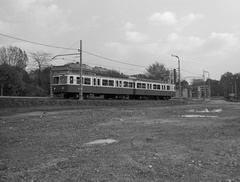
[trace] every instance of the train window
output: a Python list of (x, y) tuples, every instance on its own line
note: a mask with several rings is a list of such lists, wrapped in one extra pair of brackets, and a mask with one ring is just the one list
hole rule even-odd
[(148, 90), (150, 86), (148, 85), (150, 84), (147, 84), (147, 88)]
[(96, 83), (96, 78), (93, 78), (93, 84), (95, 87)]
[[(80, 84), (80, 77), (77, 77), (77, 84)], [(85, 78), (82, 78), (82, 84), (84, 79)]]
[(73, 76), (70, 76), (70, 84), (73, 84)]
[(87, 85), (91, 85), (91, 79), (89, 78), (84, 78), (84, 84)]
[(60, 78), (60, 82), (63, 83), (67, 83), (67, 76), (61, 76)]
[(104, 86), (108, 86), (108, 80), (107, 79), (103, 79), (102, 82), (103, 87)]
[(54, 77), (53, 82), (53, 84), (59, 84), (59, 77)]
[(170, 86), (168, 84), (167, 86), (167, 90), (170, 90)]
[(160, 86), (162, 85), (157, 85), (157, 89), (160, 90)]
[(97, 85), (100, 86), (100, 78), (98, 78), (97, 81)]
[(141, 86), (142, 88), (141, 83), (137, 83), (137, 88), (141, 88)]
[(122, 82), (124, 83), (124, 87), (128, 87), (128, 82), (126, 81)]
[(142, 88), (146, 89), (146, 83), (142, 83)]
[(118, 87), (118, 80), (116, 80), (116, 87)]
[(164, 84), (163, 86), (163, 90), (166, 90), (166, 86)]
[(157, 89), (157, 88), (156, 84), (153, 84), (153, 89)]
[(119, 81), (119, 87), (122, 87), (122, 81)]
[(114, 80), (109, 80), (109, 86), (114, 87)]
[(129, 82), (129, 87), (132, 88), (133, 88), (134, 83), (133, 82)]

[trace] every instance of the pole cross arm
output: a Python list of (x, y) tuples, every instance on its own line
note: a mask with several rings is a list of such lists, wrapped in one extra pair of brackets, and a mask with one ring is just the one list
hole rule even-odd
[(51, 58), (53, 59), (57, 58), (55, 57), (66, 56), (75, 55), (79, 55), (81, 53), (74, 53), (70, 54), (62, 54), (56, 55), (53, 57)]

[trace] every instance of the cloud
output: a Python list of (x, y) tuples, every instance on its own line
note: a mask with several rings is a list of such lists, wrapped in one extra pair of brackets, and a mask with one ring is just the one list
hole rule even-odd
[(155, 24), (153, 25), (160, 23), (158, 22), (164, 23), (170, 25), (170, 24), (174, 24), (177, 22), (176, 15), (174, 13), (167, 11), (163, 13), (161, 13), (157, 12), (150, 16), (148, 20), (149, 20), (151, 24)]
[(203, 19), (205, 17), (201, 14), (195, 14), (191, 13), (187, 15), (183, 17), (182, 17), (178, 20), (177, 27), (178, 30), (181, 30), (182, 29), (193, 22), (197, 20)]
[(149, 23), (153, 25), (158, 25), (163, 24), (168, 25), (172, 25), (176, 26), (177, 29), (180, 30), (191, 23), (199, 19), (203, 19), (204, 16), (201, 14), (197, 14), (191, 13), (185, 16), (178, 18), (177, 18), (175, 13), (168, 11), (166, 11), (162, 13), (159, 12), (155, 13), (148, 18)]
[(192, 22), (198, 19), (203, 19), (204, 16), (201, 14), (195, 14), (191, 13), (185, 16), (180, 18), (179, 21), (183, 23), (187, 23), (187, 24)]
[(34, 33), (41, 32), (41, 34), (47, 34), (54, 33), (54, 35), (58, 35), (62, 33), (71, 31), (73, 28), (69, 23), (68, 19), (67, 19), (69, 12), (66, 10), (59, 8), (59, 6), (55, 4), (51, 4), (52, 0), (44, 0), (40, 1), (34, 0), (10, 0), (4, 5), (5, 9), (1, 15), (0, 29), (9, 34), (13, 34), (18, 35), (21, 31), (16, 30), (24, 30), (28, 31), (29, 36)]
[(226, 33), (220, 33), (212, 32), (208, 38), (202, 39), (198, 37), (191, 36), (187, 37), (188, 36), (182, 36), (176, 33), (172, 33), (168, 35), (167, 39), (167, 43), (173, 45), (171, 46), (177, 48), (180, 50), (189, 50), (193, 51), (195, 49), (199, 52), (205, 53), (216, 54), (217, 52), (220, 53), (234, 50), (239, 49), (240, 44), (240, 40), (236, 34)]
[(203, 46), (202, 47), (202, 51), (206, 51), (207, 52), (211, 55), (216, 55), (231, 54), (231, 52), (239, 51), (240, 44), (240, 40), (238, 36), (236, 34), (232, 33), (220, 33), (212, 32), (208, 38), (206, 40)]
[(125, 38), (125, 40), (132, 42), (142, 42), (148, 39), (148, 35), (133, 31), (126, 31)]
[(170, 33), (172, 34), (168, 35), (168, 39), (167, 37), (168, 42), (175, 43), (173, 44), (178, 44), (183, 46), (184, 45), (188, 46), (188, 44), (191, 48), (192, 47), (200, 46), (206, 41), (199, 38), (200, 37), (196, 37), (192, 36), (188, 37), (181, 36), (176, 33)]
[(135, 25), (133, 24), (134, 23), (128, 22), (124, 25), (124, 29), (127, 30), (135, 28)]

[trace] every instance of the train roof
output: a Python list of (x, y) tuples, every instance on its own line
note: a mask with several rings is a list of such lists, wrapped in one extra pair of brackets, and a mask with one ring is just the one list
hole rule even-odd
[[(52, 67), (52, 71), (79, 71), (80, 67), (79, 63), (78, 62), (76, 63), (70, 63), (63, 65), (58, 66), (54, 66)], [(109, 78), (108, 76), (97, 75), (95, 74), (101, 72), (103, 73), (109, 71), (108, 69), (100, 67), (91, 67), (85, 64), (82, 64), (82, 69), (83, 71), (92, 73), (92, 76), (108, 77)], [(138, 81), (151, 82), (166, 84), (169, 84), (166, 81), (156, 80), (140, 78), (131, 76), (127, 77), (129, 78), (112, 77), (110, 78), (117, 79), (123, 79), (121, 80), (127, 79), (125, 80), (129, 79)]]

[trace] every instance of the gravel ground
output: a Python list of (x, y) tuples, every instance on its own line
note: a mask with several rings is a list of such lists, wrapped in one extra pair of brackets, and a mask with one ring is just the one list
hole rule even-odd
[(16, 108), (12, 114), (0, 116), (0, 181), (49, 181), (53, 182), (72, 181), (86, 181), (103, 182), (112, 181), (117, 182), (166, 181), (213, 182), (231, 182), (240, 181), (240, 104), (217, 100), (206, 102), (193, 101), (180, 104), (163, 104), (159, 105), (140, 102), (136, 105), (127, 106), (89, 107), (71, 110), (38, 110), (18, 113)]

